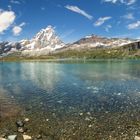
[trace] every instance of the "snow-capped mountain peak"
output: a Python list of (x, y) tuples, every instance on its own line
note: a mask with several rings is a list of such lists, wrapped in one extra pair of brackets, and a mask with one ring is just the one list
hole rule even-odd
[(30, 40), (30, 44), (26, 45), (27, 48), (32, 50), (37, 49), (45, 49), (43, 48), (54, 50), (60, 48), (61, 48), (65, 45), (59, 38), (56, 34), (54, 28), (52, 26), (48, 26), (47, 28), (39, 30), (41, 31), (37, 33), (33, 38), (33, 39)]
[(33, 38), (37, 40), (40, 39), (46, 39), (46, 37), (48, 41), (52, 36), (54, 34), (55, 34), (54, 28), (53, 27), (49, 25), (47, 28), (43, 29), (41, 29), (41, 31), (37, 33), (35, 37)]

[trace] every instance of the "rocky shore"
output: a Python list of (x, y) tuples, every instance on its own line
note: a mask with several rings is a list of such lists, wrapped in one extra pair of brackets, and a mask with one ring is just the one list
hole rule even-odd
[(17, 128), (17, 132), (15, 134), (11, 135), (9, 135), (6, 133), (0, 136), (0, 140), (30, 140), (33, 138), (25, 133), (29, 132), (28, 131), (28, 129), (26, 127), (26, 123), (30, 122), (29, 121), (29, 118), (25, 118), (22, 122), (22, 120), (18, 120), (15, 124)]

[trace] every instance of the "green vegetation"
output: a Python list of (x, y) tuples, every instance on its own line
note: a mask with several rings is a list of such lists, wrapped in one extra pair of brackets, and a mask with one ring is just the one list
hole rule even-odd
[(60, 52), (50, 55), (51, 56), (55, 56), (53, 57), (61, 59), (64, 58), (76, 58), (91, 59), (113, 59), (117, 58), (115, 59), (130, 58), (139, 58), (140, 56), (140, 51), (138, 50), (131, 50), (131, 51), (126, 49), (122, 49), (118, 48), (120, 49), (100, 49), (84, 50), (69, 50)]
[(22, 56), (20, 52), (12, 54), (9, 55), (2, 58), (0, 58), (0, 61), (16, 61), (33, 60), (46, 60), (50, 61), (50, 60), (67, 59), (122, 59), (126, 58), (127, 59), (131, 59), (140, 58), (140, 50), (130, 50), (127, 48), (120, 48), (108, 49), (104, 49), (98, 48), (98, 49), (80, 50), (63, 50), (53, 53), (47, 54), (49, 55), (37, 56)]

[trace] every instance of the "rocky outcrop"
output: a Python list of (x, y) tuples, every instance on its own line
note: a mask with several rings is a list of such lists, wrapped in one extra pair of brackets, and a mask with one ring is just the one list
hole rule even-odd
[(17, 42), (17, 43), (1, 42), (3, 43), (0, 43), (0, 55), (5, 54), (7, 54), (15, 52), (21, 50), (22, 48), (21, 44)]
[(140, 41), (136, 41), (136, 42), (131, 43), (122, 47), (124, 49), (126, 49), (130, 51), (139, 50), (140, 48)]

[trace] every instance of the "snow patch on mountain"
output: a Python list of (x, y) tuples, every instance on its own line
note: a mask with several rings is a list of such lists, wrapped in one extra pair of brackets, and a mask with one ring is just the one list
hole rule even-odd
[(51, 26), (46, 27), (48, 28), (43, 29), (39, 32), (37, 33), (33, 39), (31, 39), (29, 44), (25, 45), (26, 48), (30, 50), (36, 50), (43, 49), (44, 51), (44, 48), (50, 49), (52, 51), (56, 50), (56, 49), (64, 47), (65, 44), (62, 42), (56, 34), (54, 28)]

